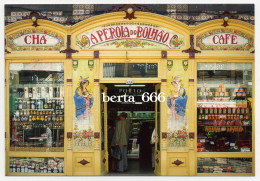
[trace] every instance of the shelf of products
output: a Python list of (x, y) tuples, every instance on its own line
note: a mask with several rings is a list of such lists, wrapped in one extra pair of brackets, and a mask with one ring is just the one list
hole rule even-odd
[(16, 158), (12, 157), (10, 158), (9, 167), (9, 172), (12, 173), (55, 173), (64, 173), (64, 159), (62, 158), (25, 158), (18, 157)]
[[(203, 85), (203, 86), (198, 87), (197, 94), (198, 98), (197, 105), (197, 152), (252, 152), (252, 110), (251, 105), (252, 77), (249, 75), (250, 65), (242, 66), (243, 67), (247, 67), (249, 70), (229, 70), (227, 69), (214, 71), (210, 70), (198, 70), (198, 84)], [(222, 80), (230, 85), (235, 85), (227, 87), (222, 83), (216, 84), (217, 80)], [(237, 67), (236, 62), (229, 66), (232, 67)], [(203, 67), (202, 62), (199, 66)], [(227, 66), (224, 63), (222, 67)]]
[(252, 158), (198, 158), (198, 162), (197, 172), (200, 173), (252, 173)]
[[(9, 101), (10, 129), (10, 151), (31, 151), (42, 152), (46, 151), (63, 152), (64, 140), (64, 80), (63, 63), (56, 64), (58, 63), (47, 63), (45, 70), (42, 64), (28, 63), (15, 63), (15, 65), (10, 64), (10, 87), (9, 91), (10, 97)], [(30, 67), (35, 70), (31, 72)]]

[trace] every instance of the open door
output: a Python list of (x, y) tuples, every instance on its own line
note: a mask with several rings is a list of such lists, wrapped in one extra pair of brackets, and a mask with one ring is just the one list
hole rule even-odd
[[(160, 156), (160, 103), (161, 102), (157, 101), (155, 103), (155, 134), (156, 132), (155, 147), (154, 153), (155, 155), (153, 156), (154, 166), (155, 166), (154, 173), (157, 175), (159, 175), (161, 171), (160, 170), (160, 162), (158, 162), (158, 160)], [(157, 97), (160, 93), (160, 85), (162, 84), (158, 84), (155, 86), (155, 90)]]
[(103, 101), (103, 96), (106, 97), (107, 95), (107, 88), (105, 85), (101, 84), (100, 87), (100, 103), (101, 109), (100, 107), (101, 121), (100, 127), (101, 129), (101, 171), (102, 175), (104, 175), (108, 173), (108, 156), (107, 133), (107, 102)]

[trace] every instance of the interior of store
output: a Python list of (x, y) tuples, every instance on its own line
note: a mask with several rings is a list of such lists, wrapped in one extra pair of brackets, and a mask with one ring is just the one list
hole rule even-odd
[(107, 88), (107, 96), (114, 96), (125, 95), (134, 97), (135, 102), (113, 102), (109, 101), (107, 104), (107, 110), (108, 114), (107, 119), (108, 129), (113, 126), (115, 129), (116, 122), (119, 118), (120, 114), (123, 112), (127, 113), (127, 117), (131, 124), (131, 133), (127, 150), (128, 166), (128, 170), (123, 173), (119, 173), (113, 170), (113, 162), (110, 158), (109, 167), (109, 175), (153, 175), (154, 165), (152, 159), (152, 153), (154, 149), (154, 144), (150, 143), (152, 133), (155, 127), (155, 103), (150, 101), (146, 102), (142, 101), (142, 97), (143, 93), (147, 92), (150, 94), (155, 91), (155, 85), (151, 84), (133, 84), (129, 85), (125, 84), (106, 84)]

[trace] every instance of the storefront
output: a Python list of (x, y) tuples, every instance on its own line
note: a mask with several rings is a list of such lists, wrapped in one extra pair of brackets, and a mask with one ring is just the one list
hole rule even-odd
[[(71, 26), (65, 26), (46, 20), (32, 17), (6, 26), (5, 31), (6, 48), (5, 61), (6, 118), (5, 123), (6, 137), (5, 141), (6, 151), (6, 175), (105, 175), (109, 172), (108, 145), (108, 122), (122, 112), (126, 112), (133, 126), (130, 153), (137, 148), (137, 136), (140, 131), (140, 125), (146, 122), (156, 131), (154, 174), (174, 176), (215, 175), (255, 175), (255, 151), (254, 66), (254, 26), (239, 20), (229, 19), (211, 20), (196, 26), (188, 26), (178, 21), (156, 14), (129, 9), (125, 11), (98, 15)], [(132, 94), (133, 98), (123, 96)]]

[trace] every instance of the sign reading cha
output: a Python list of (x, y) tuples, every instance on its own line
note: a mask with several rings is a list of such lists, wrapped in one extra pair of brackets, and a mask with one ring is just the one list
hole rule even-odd
[(17, 46), (56, 46), (60, 41), (60, 40), (56, 38), (46, 34), (34, 33), (33, 34), (29, 34), (23, 35), (13, 40), (13, 43)]
[(129, 39), (133, 39), (150, 41), (156, 43), (167, 46), (169, 48), (171, 48), (171, 42), (172, 38), (178, 38), (178, 35), (157, 27), (145, 25), (119, 25), (117, 26), (109, 26), (101, 28), (91, 32), (87, 32), (80, 35), (80, 39), (85, 39), (88, 44), (88, 45), (84, 47), (89, 49), (94, 46), (97, 45), (112, 41), (118, 40)]

